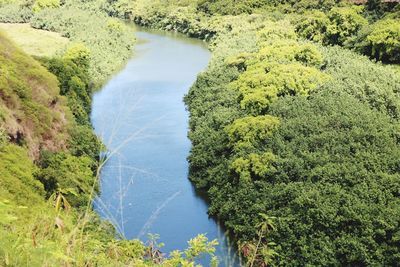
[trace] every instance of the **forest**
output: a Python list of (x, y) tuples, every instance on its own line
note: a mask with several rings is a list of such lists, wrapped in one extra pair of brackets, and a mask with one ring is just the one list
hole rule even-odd
[(0, 266), (195, 266), (195, 259), (202, 254), (212, 255), (210, 266), (219, 266), (214, 254), (217, 244), (201, 234), (188, 242), (188, 249), (160, 258), (153, 253), (163, 247), (155, 240), (147, 244), (137, 240), (121, 240), (109, 222), (100, 219), (92, 209), (93, 198), (98, 192), (99, 171), (105, 159), (100, 156), (105, 147), (93, 132), (90, 120), (92, 94), (123, 66), (132, 55), (136, 43), (133, 30), (125, 23), (132, 22), (145, 27), (182, 33), (205, 41), (212, 55), (208, 68), (199, 75), (184, 99), (190, 115), (188, 136), (192, 145), (189, 157), (189, 180), (210, 199), (209, 214), (225, 226), (247, 266), (398, 266), (400, 258), (400, 7), (397, 1), (289, 0), (52, 0), (0, 0), (0, 23), (29, 23), (32, 28), (55, 32), (68, 39), (68, 44), (51, 55), (27, 55), (1, 31), (0, 40)]

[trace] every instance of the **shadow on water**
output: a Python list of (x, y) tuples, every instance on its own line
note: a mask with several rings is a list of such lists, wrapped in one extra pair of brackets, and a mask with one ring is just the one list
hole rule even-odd
[[(91, 118), (95, 130), (107, 147), (111, 156), (101, 172), (101, 192), (95, 203), (95, 208), (102, 217), (110, 220), (126, 239), (139, 238), (145, 241), (149, 233), (160, 234), (160, 241), (166, 244), (162, 251), (168, 253), (176, 249), (182, 250), (187, 247), (187, 241), (201, 233), (205, 233), (210, 240), (217, 239), (220, 244), (216, 249), (222, 266), (240, 266), (234, 246), (231, 245), (223, 227), (207, 215), (208, 203), (204, 193), (194, 189), (188, 178), (188, 164), (187, 159), (190, 149), (190, 142), (187, 137), (188, 125), (188, 114), (183, 102), (183, 97), (195, 80), (198, 73), (206, 68), (210, 55), (205, 42), (184, 37), (180, 34), (144, 30), (140, 28), (136, 35), (139, 40), (133, 57), (121, 71), (117, 74), (99, 91), (94, 95)], [(205, 259), (198, 263), (205, 264)]]

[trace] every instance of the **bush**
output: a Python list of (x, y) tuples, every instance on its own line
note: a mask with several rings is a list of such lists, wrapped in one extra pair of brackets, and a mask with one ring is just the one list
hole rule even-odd
[(59, 153), (52, 153), (44, 151), (41, 158), (40, 165), (41, 169), (36, 174), (37, 178), (43, 183), (47, 193), (47, 197), (59, 191), (63, 193), (71, 204), (76, 207), (87, 205), (91, 196), (92, 188), (98, 188), (97, 182), (93, 174), (92, 168), (94, 163), (93, 160), (85, 156), (76, 157), (69, 154), (61, 152)]
[(263, 114), (268, 110), (269, 105), (275, 101), (279, 97), (287, 95), (306, 95), (311, 91), (315, 89), (323, 83), (328, 78), (317, 69), (310, 67), (304, 66), (298, 63), (284, 64), (264, 64), (260, 63), (253, 66), (240, 76), (237, 81), (233, 82), (232, 86), (238, 89), (241, 93), (241, 99), (240, 103), (242, 108), (246, 110), (250, 114), (256, 115)]
[[(65, 5), (60, 8), (54, 9), (45, 9), (35, 14), (31, 21), (31, 25), (36, 28), (58, 32), (67, 37), (77, 44), (69, 49), (76, 50), (67, 53), (84, 53), (87, 58), (87, 52), (90, 51), (89, 70), (90, 79), (95, 83), (95, 86), (99, 86), (131, 56), (134, 41), (133, 30), (127, 26), (120, 24), (118, 28), (110, 27), (110, 19), (103, 13), (99, 11), (87, 10), (85, 6), (73, 5), (75, 6)], [(83, 49), (82, 45), (87, 47)]]
[(13, 3), (14, 4), (9, 4), (2, 6), (0, 6), (0, 22), (7, 23), (28, 23), (33, 15), (33, 13), (30, 7), (28, 7), (21, 5)]
[(102, 144), (98, 137), (93, 133), (93, 129), (89, 126), (85, 125), (78, 125), (71, 129), (70, 133), (71, 137), (69, 141), (69, 150), (73, 156), (87, 156), (93, 159), (98, 159), (100, 155), (102, 148)]
[(262, 6), (266, 4), (264, 0), (241, 0), (234, 3), (230, 0), (220, 0), (214, 1), (206, 0), (202, 0), (197, 2), (197, 8), (198, 10), (211, 15), (219, 14), (222, 15), (237, 15), (245, 13), (251, 14), (254, 9)]
[(389, 67), (375, 64), (365, 57), (356, 54), (350, 51), (337, 47), (333, 48), (327, 48), (323, 49), (323, 53), (325, 60), (325, 68), (327, 73), (331, 75), (332, 79), (325, 84), (339, 92), (346, 92), (355, 97), (360, 101), (368, 104), (371, 108), (379, 111), (396, 120), (400, 119), (400, 76)]
[(326, 14), (319, 11), (310, 11), (294, 20), (296, 30), (301, 38), (302, 37), (317, 42), (334, 45), (341, 45), (353, 41), (357, 34), (364, 26), (368, 25), (368, 21), (361, 15), (362, 9), (361, 7), (334, 7)]
[(311, 40), (312, 41), (321, 43), (326, 42), (326, 35), (327, 29), (330, 24), (330, 20), (326, 14), (320, 11), (314, 11), (301, 15), (299, 19), (295, 23), (296, 32), (298, 33), (300, 37)]
[(91, 100), (92, 88), (90, 84), (88, 71), (89, 67), (89, 54), (87, 49), (81, 45), (80, 45), (69, 48), (62, 58), (53, 58), (49, 59), (45, 58), (40, 59), (46, 68), (55, 75), (56, 75), (60, 83), (60, 93), (68, 97), (68, 105), (78, 124), (90, 124), (89, 115), (91, 108)]
[(36, 0), (33, 5), (32, 7), (32, 11), (34, 12), (38, 12), (42, 10), (42, 9), (49, 8), (56, 8), (60, 7), (60, 0)]
[(355, 47), (356, 50), (377, 60), (389, 63), (400, 63), (400, 19), (384, 19), (378, 21), (370, 26), (366, 27), (360, 32), (358, 36), (354, 41), (346, 45), (350, 47)]
[(87, 71), (89, 67), (91, 54), (90, 50), (83, 44), (81, 43), (77, 43), (70, 45), (63, 56), (64, 60), (70, 60), (74, 63), (81, 69), (85, 71)]
[(298, 1), (294, 0), (281, 0), (281, 2), (290, 4), (293, 8), (288, 9), (293, 12), (302, 12), (310, 10), (315, 10), (328, 11), (332, 8), (336, 6), (340, 6), (343, 1), (339, 0), (322, 0), (324, 1), (316, 0), (302, 0)]
[(357, 7), (350, 7), (336, 8), (336, 7), (329, 10), (328, 17), (331, 23), (328, 26), (326, 30), (327, 38), (327, 43), (332, 44), (336, 44), (341, 45), (350, 39), (353, 38), (362, 27), (368, 24), (368, 22), (365, 18), (360, 15), (362, 9)]

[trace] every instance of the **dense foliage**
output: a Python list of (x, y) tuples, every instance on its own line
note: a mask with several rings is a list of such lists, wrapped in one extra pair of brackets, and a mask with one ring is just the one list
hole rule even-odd
[[(294, 28), (286, 21), (260, 23), (252, 20), (256, 27), (241, 25), (237, 32), (255, 29), (257, 48), (250, 34), (237, 35), (235, 30), (217, 38), (212, 61), (207, 71), (199, 76), (186, 98), (191, 115), (189, 136), (193, 145), (190, 157), (190, 176), (197, 186), (206, 189), (211, 199), (210, 213), (221, 219), (240, 241), (242, 253), (252, 259), (259, 239), (266, 245), (257, 255), (256, 263), (282, 266), (329, 265), (396, 265), (400, 254), (397, 237), (399, 232), (399, 170), (398, 116), (400, 76), (389, 68), (372, 63), (367, 59), (337, 47), (324, 47), (297, 40)], [(261, 240), (258, 226), (264, 219), (257, 214), (266, 214), (274, 227), (264, 232)]]
[[(108, 225), (100, 221), (87, 210), (83, 219), (77, 210), (86, 206), (97, 187), (95, 173), (100, 144), (89, 125), (90, 100), (93, 84), (101, 83), (129, 56), (132, 42), (130, 31), (126, 26), (106, 15), (129, 19), (145, 26), (176, 31), (211, 41), (212, 60), (207, 70), (199, 76), (185, 99), (191, 116), (189, 137), (193, 145), (190, 155), (190, 178), (197, 187), (206, 191), (210, 199), (210, 214), (222, 221), (237, 240), (240, 251), (247, 259), (249, 266), (396, 266), (400, 260), (400, 194), (400, 148), (399, 143), (400, 95), (400, 73), (391, 67), (372, 62), (369, 58), (388, 63), (399, 63), (400, 35), (398, 5), (371, 0), (364, 6), (355, 6), (343, 1), (285, 0), (268, 1), (258, 0), (203, 0), (67, 1), (42, 1), (27, 2), (0, 1), (0, 20), (7, 22), (29, 22), (35, 27), (59, 32), (75, 42), (56, 58), (41, 58), (40, 62), (59, 79), (60, 91), (55, 79), (34, 61), (16, 50), (10, 58), (5, 52), (1, 62), (10, 73), (9, 80), (3, 76), (0, 137), (0, 194), (5, 200), (0, 199), (0, 241), (5, 244), (16, 243), (25, 249), (23, 253), (6, 245), (0, 247), (1, 263), (18, 265), (29, 262), (51, 265), (58, 263), (143, 266), (159, 263), (161, 259), (152, 257), (159, 247), (154, 241), (146, 247), (138, 241), (115, 241)], [(189, 242), (189, 249), (184, 252), (174, 252), (170, 258), (161, 261), (166, 266), (189, 266), (200, 253), (213, 253), (215, 242), (208, 242), (203, 235)], [(63, 146), (52, 149), (43, 130), (58, 124), (50, 123), (62, 111), (70, 123), (55, 128)], [(18, 130), (28, 115), (35, 118), (32, 130), (33, 142)], [(34, 144), (39, 144), (41, 153), (35, 166), (25, 154)], [(44, 83), (50, 97), (44, 99), (34, 94), (35, 85)], [(35, 223), (17, 226), (12, 225), (18, 219)], [(37, 68), (21, 68), (14, 62), (20, 62)], [(37, 212), (28, 214), (22, 206), (27, 206)], [(5, 39), (2, 44), (14, 51), (10, 43)], [(62, 106), (55, 113), (53, 104)], [(351, 49), (370, 57), (360, 56)], [(19, 75), (30, 79), (18, 79)]]
[(35, 28), (57, 32), (68, 38), (75, 44), (84, 44), (90, 52), (90, 56), (89, 72), (92, 82), (97, 86), (103, 84), (108, 78), (112, 74), (121, 67), (127, 59), (131, 56), (133, 47), (135, 41), (132, 28), (120, 21), (107, 16), (106, 12), (98, 7), (98, 3), (94, 1), (85, 2), (72, 0), (68, 1), (46, 0), (31, 1), (14, 1), (0, 6), (0, 22), (16, 22), (14, 23), (28, 22)]
[(119, 0), (105, 3), (102, 7), (111, 15), (130, 19), (141, 25), (167, 30), (178, 31), (195, 37), (209, 40), (217, 34), (232, 30), (236, 19), (246, 20), (249, 18), (255, 20), (268, 18), (275, 20), (286, 17), (292, 21), (299, 36), (310, 40), (328, 45), (340, 45), (360, 52), (371, 57), (384, 62), (398, 63), (399, 35), (398, 27), (400, 26), (398, 5), (394, 3), (370, 0), (366, 6), (352, 5), (346, 1), (335, 0), (329, 1), (304, 0), (300, 1), (280, 0), (273, 1), (253, 0), (242, 0), (238, 1), (226, 0), (213, 0), (185, 1), (181, 0), (165, 1), (134, 0), (130, 1)]
[(400, 62), (400, 24), (398, 20), (390, 18), (385, 18), (387, 19), (380, 20), (373, 24), (369, 26), (364, 28), (359, 32), (357, 37), (350, 44), (355, 47), (356, 50), (364, 54), (369, 55), (373, 58), (380, 60), (384, 62)]
[(59, 32), (73, 41), (84, 44), (89, 49), (91, 58), (90, 59), (89, 72), (93, 82), (100, 85), (131, 56), (132, 45), (134, 41), (133, 32), (121, 22), (108, 18), (104, 14), (87, 10), (74, 6), (63, 6), (62, 8), (54, 10), (47, 9), (35, 14), (31, 21), (33, 27)]
[[(118, 20), (110, 18), (95, 5), (79, 2), (37, 1), (30, 3), (8, 1), (0, 4), (0, 19), (4, 22), (30, 22), (32, 26), (61, 33), (72, 41), (67, 50), (59, 52), (57, 56), (49, 58), (44, 57), (33, 59), (25, 54), (1, 34), (1, 70), (9, 75), (1, 75), (0, 133), (0, 265), (11, 266), (56, 266), (60, 265), (87, 266), (192, 266), (201, 254), (209, 254), (211, 258), (210, 267), (218, 263), (213, 255), (217, 241), (208, 241), (205, 235), (199, 235), (188, 242), (188, 248), (183, 251), (174, 251), (169, 256), (161, 254), (162, 244), (158, 244), (154, 238), (145, 244), (138, 240), (115, 240), (117, 234), (109, 222), (101, 221), (91, 210), (92, 201), (98, 188), (98, 178), (101, 162), (99, 158), (102, 145), (92, 130), (89, 119), (92, 91), (106, 80), (112, 72), (121, 66), (130, 55), (134, 40), (131, 29)], [(93, 34), (88, 33), (89, 28)]]

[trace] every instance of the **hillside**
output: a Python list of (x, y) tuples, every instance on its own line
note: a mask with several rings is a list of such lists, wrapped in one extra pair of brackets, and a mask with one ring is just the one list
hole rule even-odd
[(25, 23), (0, 23), (0, 29), (14, 42), (23, 49), (23, 51), (32, 56), (47, 56), (49, 57), (54, 56), (59, 53), (66, 49), (69, 43), (69, 39), (61, 36), (60, 34), (43, 30), (33, 29), (29, 24)]
[(3, 130), (10, 138), (12, 142), (20, 145), (25, 144), (28, 149), (30, 157), (38, 159), (40, 149), (54, 151), (64, 149), (67, 147), (66, 141), (68, 137), (68, 117), (71, 117), (71, 113), (66, 106), (66, 99), (60, 96), (57, 78), (49, 72), (35, 60), (25, 54), (2, 34), (0, 36), (0, 58), (2, 74), (0, 78), (0, 88), (1, 96), (0, 100), (1, 116), (1, 120), (0, 124)]

